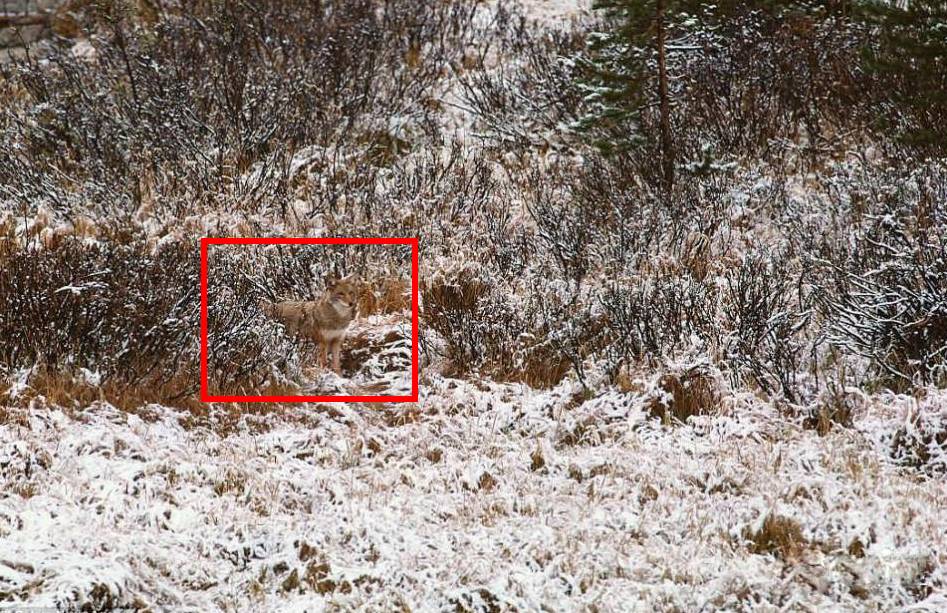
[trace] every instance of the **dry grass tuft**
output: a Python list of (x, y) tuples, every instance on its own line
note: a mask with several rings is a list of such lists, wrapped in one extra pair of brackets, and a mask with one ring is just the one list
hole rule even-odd
[(691, 275), (696, 281), (703, 281), (707, 276), (710, 252), (711, 239), (706, 235), (700, 232), (692, 232), (687, 238), (683, 247), (680, 260), (683, 266)]
[(643, 506), (648, 503), (657, 500), (660, 494), (660, 493), (652, 484), (644, 484), (639, 491), (638, 500), (639, 504)]
[(137, 414), (148, 421), (147, 404), (159, 404), (198, 412), (205, 410), (206, 405), (199, 400), (195, 382), (188, 377), (178, 376), (163, 382), (147, 380), (134, 384), (129, 384), (116, 381), (105, 381), (99, 384), (94, 384), (73, 373), (41, 367), (36, 367), (29, 376), (26, 389), (14, 398), (9, 398), (9, 390), (0, 395), (1, 400), (15, 406), (28, 406), (31, 400), (42, 398), (50, 405), (66, 408), (81, 409), (86, 408), (97, 402), (106, 402), (127, 412)]
[(564, 427), (564, 431), (559, 437), (557, 441), (557, 448), (570, 447), (576, 446), (582, 444), (594, 443), (594, 436), (597, 431), (596, 420), (590, 416), (578, 421), (571, 427)]
[(552, 349), (550, 348), (544, 351), (536, 351), (532, 352), (520, 371), (503, 379), (513, 382), (521, 382), (535, 388), (544, 389), (553, 387), (564, 378), (572, 366), (570, 362)]
[(411, 309), (411, 287), (409, 281), (399, 277), (388, 277), (381, 280), (377, 287), (377, 311), (382, 314), (400, 313)]
[(362, 281), (359, 291), (358, 313), (362, 316), (369, 316), (377, 314), (385, 315), (396, 313), (402, 313), (411, 309), (411, 286), (409, 281), (399, 276), (390, 276), (370, 281)]
[[(304, 564), (301, 573), (299, 567), (293, 569), (280, 585), (280, 591), (284, 593), (303, 593), (308, 589), (323, 595), (334, 592), (341, 587), (337, 582), (331, 579), (332, 570), (331, 566), (324, 558), (321, 552), (304, 541), (296, 543), (299, 561)], [(288, 570), (288, 566), (284, 563), (273, 569), (278, 575)], [(345, 590), (347, 582), (343, 582), (341, 591), (345, 592), (350, 591), (351, 585)]]
[(543, 454), (541, 448), (537, 447), (532, 453), (530, 457), (531, 461), (530, 467), (531, 471), (535, 472), (545, 468), (546, 462)]
[(36, 485), (32, 483), (21, 483), (13, 483), (9, 488), (10, 493), (15, 494), (24, 499), (32, 498), (36, 493)]
[(819, 401), (809, 412), (803, 421), (803, 428), (814, 430), (821, 436), (825, 436), (836, 426), (851, 428), (853, 424), (853, 417), (858, 405), (859, 397), (854, 394), (836, 386), (830, 385)]
[(400, 403), (396, 406), (382, 408), (383, 421), (389, 427), (399, 427), (420, 421), (423, 413), (416, 403)]
[(450, 599), (450, 603), (454, 606), (453, 613), (499, 613), (508, 609), (501, 606), (503, 603), (489, 590), (485, 588), (481, 588), (463, 593)]
[(337, 583), (329, 578), (331, 571), (331, 566), (326, 562), (312, 562), (307, 565), (306, 569), (305, 582), (315, 591), (320, 594), (327, 594), (333, 592), (338, 588)]
[(494, 490), (498, 484), (498, 482), (496, 478), (488, 472), (484, 471), (481, 475), (479, 479), (477, 484), (480, 491), (488, 492)]
[(785, 561), (797, 561), (808, 542), (803, 535), (800, 524), (792, 519), (770, 513), (765, 519), (760, 530), (755, 532), (747, 530), (743, 536), (750, 542), (749, 548), (750, 552), (756, 554), (772, 554)]
[(664, 423), (684, 422), (691, 416), (712, 414), (719, 405), (720, 396), (714, 379), (701, 369), (693, 368), (681, 373), (667, 373), (661, 376), (658, 382), (659, 393), (654, 396), (647, 405), (647, 410), (651, 416), (661, 419)]
[[(0, 424), (9, 424), (21, 427), (29, 427), (29, 412), (25, 409), (20, 409), (0, 404)], [(9, 391), (4, 391), (0, 396), (0, 398), (4, 398)]]
[(475, 310), (480, 299), (486, 296), (489, 292), (489, 286), (485, 283), (471, 274), (460, 274), (449, 281), (441, 279), (428, 283), (422, 283), (421, 290), (424, 302), (433, 315), (449, 311), (460, 311), (471, 312)]
[(241, 471), (228, 469), (225, 473), (222, 478), (216, 481), (213, 487), (214, 493), (218, 496), (223, 496), (229, 493), (239, 497), (245, 493), (247, 486), (247, 475)]

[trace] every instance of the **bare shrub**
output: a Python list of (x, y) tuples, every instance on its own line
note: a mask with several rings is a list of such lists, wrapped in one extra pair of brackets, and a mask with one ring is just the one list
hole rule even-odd
[(829, 262), (830, 280), (820, 285), (818, 295), (820, 309), (827, 322), (825, 336), (830, 343), (847, 352), (869, 358), (878, 371), (882, 384), (902, 389), (915, 383), (944, 383), (947, 363), (947, 244), (944, 240), (947, 230), (943, 210), (935, 209), (924, 212), (916, 208), (927, 200), (922, 198), (907, 216), (897, 210), (884, 214), (865, 214), (859, 228), (853, 236), (848, 252)]
[(11, 94), (0, 116), (0, 129), (4, 142), (18, 146), (0, 148), (0, 198), (9, 198), (30, 210), (45, 199), (64, 215), (91, 208), (110, 215), (129, 215), (149, 200), (161, 219), (168, 220), (205, 208), (233, 207), (251, 211), (285, 201), (291, 178), (290, 157), (303, 145), (358, 152), (366, 163), (381, 164), (410, 144), (389, 128), (399, 122), (423, 133), (435, 130), (434, 106), (427, 104), (443, 71), (466, 44), (475, 7), (473, 2), (419, 3), (402, 0), (380, 4), (362, 0), (352, 2), (207, 3), (190, 1), (165, 7), (149, 25), (116, 8), (120, 3), (97, 3), (83, 13), (81, 27), (97, 51), (93, 60), (73, 56), (70, 41), (54, 40), (43, 64), (31, 56), (3, 68)]
[[(113, 236), (94, 245), (68, 238), (52, 249), (34, 249), (3, 243), (5, 265), (0, 272), (0, 362), (5, 369), (41, 367), (31, 379), (33, 386), (82, 402), (93, 399), (73, 380), (85, 369), (96, 381), (94, 385), (113, 398), (122, 396), (177, 403), (196, 393), (199, 386), (200, 289), (198, 251), (194, 245), (175, 242), (150, 253), (142, 236)], [(262, 317), (256, 305), (262, 292), (243, 272), (248, 263), (237, 258), (217, 258), (210, 274), (208, 316), (210, 380), (234, 391), (285, 384), (298, 370), (298, 354), (276, 325)]]
[[(196, 252), (183, 246), (166, 248), (151, 257), (143, 254), (140, 240), (127, 244), (108, 242), (90, 246), (75, 240), (65, 240), (57, 249), (35, 251), (14, 247), (5, 257), (7, 264), (0, 273), (0, 334), (5, 340), (0, 346), (0, 361), (10, 367), (28, 367), (38, 363), (50, 368), (99, 370), (105, 382), (113, 379), (127, 385), (137, 385), (146, 380), (161, 388), (183, 370), (195, 371), (197, 355), (194, 334), (198, 323), (199, 285)], [(196, 380), (181, 393), (196, 389)]]
[(383, 236), (418, 236), (425, 256), (454, 255), (460, 250), (473, 251), (478, 257), (492, 248), (483, 239), (480, 231), (484, 219), (495, 215), (498, 204), (494, 200), (498, 187), (490, 164), (481, 154), (465, 152), (456, 142), (447, 151), (433, 150), (416, 156), (410, 165), (399, 165), (389, 169), (379, 187), (360, 197), (362, 204), (357, 209), (353, 197), (333, 211), (331, 228), (339, 230), (348, 229)]
[(422, 284), (425, 322), (446, 341), (446, 354), (456, 373), (482, 372), (503, 380), (517, 380), (540, 388), (557, 384), (575, 363), (563, 349), (566, 344), (574, 351), (580, 351), (576, 339), (560, 331), (569, 326), (570, 320), (563, 305), (559, 305), (555, 320), (550, 316), (557, 307), (540, 304), (554, 299), (552, 292), (534, 292), (524, 300), (465, 271), (451, 278)]
[[(573, 58), (585, 45), (585, 33), (581, 28), (551, 29), (538, 27), (527, 19), (519, 9), (499, 3), (490, 25), (491, 30), (480, 34), (492, 44), (480, 48), (475, 69), (460, 71), (461, 94), (467, 109), (473, 112), (481, 124), (481, 135), (501, 153), (537, 150), (562, 149), (574, 139), (568, 126), (577, 120), (582, 94), (575, 82), (577, 71)], [(497, 65), (483, 66), (491, 60)]]
[(791, 401), (797, 398), (796, 377), (801, 365), (802, 354), (806, 347), (802, 334), (810, 320), (803, 296), (797, 296), (793, 305), (794, 281), (786, 256), (759, 254), (753, 254), (744, 258), (734, 272), (726, 278), (727, 287), (721, 309), (729, 330), (725, 343), (725, 356), (737, 373), (746, 372), (761, 390), (771, 396), (778, 392)]
[(695, 37), (701, 52), (690, 54), (682, 74), (686, 102), (681, 113), (687, 120), (682, 126), (685, 158), (699, 160), (702, 147), (709, 144), (718, 155), (757, 152), (767, 156), (782, 156), (785, 141), (802, 143), (810, 158), (820, 157), (824, 147), (837, 145), (840, 137), (866, 125), (871, 118), (869, 105), (865, 104), (865, 92), (877, 87), (876, 82), (858, 69), (860, 49), (869, 36), (866, 29), (841, 14), (779, 13), (748, 9), (740, 10), (712, 33)]
[(632, 362), (644, 359), (658, 359), (668, 356), (676, 350), (685, 348), (696, 342), (706, 346), (717, 343), (716, 306), (716, 290), (710, 283), (698, 281), (689, 276), (663, 273), (652, 276), (611, 282), (599, 295), (612, 343), (610, 350), (615, 357), (611, 364), (615, 370), (623, 360)]

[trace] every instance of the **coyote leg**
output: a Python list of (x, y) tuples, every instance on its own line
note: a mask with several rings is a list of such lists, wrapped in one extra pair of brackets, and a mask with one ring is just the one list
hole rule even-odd
[(325, 369), (328, 365), (328, 343), (320, 342), (318, 346), (317, 362), (320, 369)]
[(340, 359), (340, 354), (341, 340), (336, 340), (332, 342), (331, 348), (333, 363), (333, 369), (337, 374), (341, 374)]

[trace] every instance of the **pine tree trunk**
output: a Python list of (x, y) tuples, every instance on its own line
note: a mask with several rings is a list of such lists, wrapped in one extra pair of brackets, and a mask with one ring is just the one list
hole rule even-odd
[(660, 125), (664, 187), (666, 194), (670, 194), (674, 181), (674, 156), (671, 133), (669, 89), (666, 62), (666, 34), (665, 11), (665, 0), (657, 0), (656, 13), (657, 44), (659, 77), (660, 117)]

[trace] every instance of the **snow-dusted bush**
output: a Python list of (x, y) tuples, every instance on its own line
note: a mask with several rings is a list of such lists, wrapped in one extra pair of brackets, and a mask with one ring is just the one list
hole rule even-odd
[(37, 250), (13, 248), (4, 256), (5, 264), (0, 272), (0, 359), (7, 367), (32, 367), (36, 362), (51, 368), (77, 369), (84, 368), (101, 372), (104, 381), (115, 380), (128, 384), (137, 384), (147, 379), (155, 384), (166, 383), (182, 370), (194, 365), (197, 344), (193, 340), (199, 305), (198, 263), (195, 251), (178, 247), (165, 249), (152, 256), (142, 254), (142, 243), (124, 244), (113, 242), (88, 245), (75, 240), (65, 240), (57, 249)]
[(726, 279), (726, 289), (721, 309), (728, 331), (725, 342), (725, 356), (737, 374), (747, 373), (757, 386), (769, 395), (780, 394), (790, 400), (796, 400), (799, 393), (797, 386), (797, 374), (802, 367), (802, 359), (806, 344), (803, 334), (809, 323), (810, 312), (805, 303), (808, 299), (798, 294), (788, 260), (785, 256), (752, 254), (745, 257)]
[(687, 48), (680, 51), (682, 88), (685, 92), (681, 113), (682, 145), (685, 159), (699, 159), (702, 144), (709, 143), (718, 154), (745, 155), (751, 151), (763, 157), (784, 153), (784, 146), (804, 134), (812, 155), (839, 137), (839, 126), (865, 126), (873, 117), (865, 95), (879, 86), (859, 68), (859, 51), (869, 38), (866, 28), (842, 14), (801, 12), (787, 16), (759, 10), (759, 4), (750, 4), (714, 29), (706, 28), (688, 37)]
[(147, 203), (162, 218), (178, 217), (213, 206), (254, 210), (275, 203), (285, 212), (293, 153), (304, 146), (355, 150), (382, 164), (404, 138), (397, 126), (407, 123), (415, 131), (434, 130), (434, 86), (466, 46), (475, 7), (473, 2), (420, 3), (409, 0), (382, 3), (290, 0), (276, 3), (187, 3), (164, 6), (152, 23), (144, 25), (119, 8), (121, 3), (95, 3), (82, 15), (81, 26), (95, 52), (91, 58), (72, 53), (72, 42), (61, 38), (49, 43), (42, 62), (33, 54), (2, 67), (5, 82), (0, 110), (0, 199), (11, 198), (30, 212), (44, 200), (62, 212), (88, 209), (96, 216), (129, 214)]
[(868, 358), (877, 370), (882, 384), (901, 388), (916, 383), (944, 384), (947, 376), (947, 212), (944, 206), (943, 174), (935, 173), (933, 179), (912, 193), (909, 188), (888, 191), (893, 197), (877, 204), (865, 214), (851, 236), (847, 252), (837, 254), (830, 264), (831, 280), (821, 286), (818, 295), (820, 308), (827, 321), (826, 336), (829, 342), (847, 352)]
[[(5, 248), (0, 276), (0, 362), (7, 369), (30, 368), (39, 363), (44, 377), (60, 373), (67, 378), (78, 372), (94, 373), (95, 383), (115, 389), (149, 389), (156, 400), (173, 401), (194, 393), (199, 388), (199, 327), (200, 289), (198, 252), (192, 244), (176, 243), (150, 252), (140, 235), (89, 244), (67, 238), (51, 249)], [(291, 372), (296, 356), (293, 347), (274, 324), (266, 325), (256, 307), (256, 286), (239, 286), (240, 275), (228, 275), (229, 288), (222, 288), (217, 281), (237, 266), (223, 261), (216, 261), (209, 301), (210, 364), (216, 379), (235, 384), (260, 383), (279, 371)]]
[(574, 58), (585, 46), (585, 31), (579, 27), (548, 29), (534, 28), (516, 5), (500, 3), (489, 30), (479, 34), (494, 41), (488, 57), (475, 56), (474, 64), (490, 64), (489, 70), (464, 70), (460, 74), (461, 95), (466, 107), (483, 123), (481, 132), (488, 144), (502, 154), (518, 149), (564, 150), (573, 138), (570, 126), (577, 120), (582, 94), (575, 82), (577, 71)]
[(654, 276), (611, 283), (602, 293), (600, 298), (613, 344), (611, 348), (621, 359), (636, 361), (646, 358), (659, 359), (695, 345), (705, 348), (715, 340), (718, 333), (716, 319), (716, 290), (711, 284), (697, 280), (688, 275), (659, 274)]
[(548, 287), (535, 287), (527, 297), (516, 296), (507, 286), (492, 284), (466, 270), (450, 278), (438, 279), (424, 285), (422, 294), (426, 324), (439, 334), (446, 344), (445, 353), (456, 374), (480, 372), (501, 380), (520, 380), (539, 387), (552, 386), (560, 381), (572, 365), (581, 364), (580, 349), (566, 331), (576, 329), (574, 319), (567, 307), (557, 300), (554, 292)]

